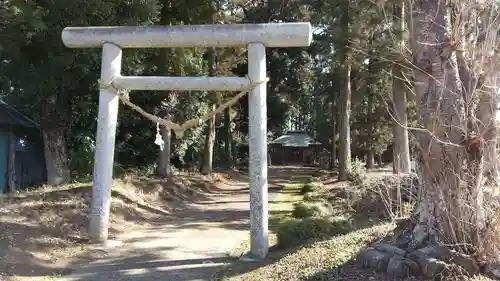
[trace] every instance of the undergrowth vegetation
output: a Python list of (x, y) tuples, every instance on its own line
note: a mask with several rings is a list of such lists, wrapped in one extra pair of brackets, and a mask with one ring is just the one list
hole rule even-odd
[(278, 245), (283, 248), (301, 245), (310, 240), (315, 239), (324, 239), (341, 234), (347, 234), (350, 230), (350, 224), (345, 220), (336, 220), (328, 218), (310, 217), (300, 219), (290, 219), (283, 222), (279, 227), (277, 235), (278, 239)]
[(333, 212), (333, 208), (330, 203), (325, 200), (319, 200), (312, 202), (306, 202), (306, 201), (295, 204), (294, 209), (292, 215), (295, 219), (296, 218), (321, 217), (331, 215)]
[(362, 185), (366, 180), (366, 174), (367, 172), (363, 162), (357, 158), (353, 160), (353, 161), (349, 163), (348, 168), (348, 178), (353, 184), (358, 185)]
[(286, 254), (275, 263), (239, 276), (233, 276), (229, 280), (364, 280), (382, 279), (374, 272), (366, 272), (357, 268), (351, 263), (358, 252), (372, 242), (385, 240), (394, 235), (396, 223), (409, 217), (414, 207), (417, 189), (415, 180), (413, 176), (401, 176), (385, 175), (378, 177), (369, 177), (360, 161), (353, 161), (350, 167), (349, 177), (350, 183), (337, 183), (324, 185), (318, 176), (311, 177), (305, 185), (300, 190), (303, 199), (294, 205), (286, 218), (281, 219), (276, 230), (278, 248)]
[[(308, 243), (292, 252), (287, 252), (278, 258), (276, 258), (276, 261), (243, 274), (238, 274), (242, 270), (238, 265), (243, 267), (249, 265), (240, 263), (228, 269), (221, 280), (228, 281), (235, 281), (239, 280), (250, 281), (264, 280), (281, 281), (306, 280), (306, 281), (325, 280), (333, 281), (348, 280), (368, 281), (369, 280), (385, 280), (380, 278), (374, 279), (371, 272), (366, 276), (360, 275), (358, 271), (354, 268), (349, 268), (343, 269), (362, 248), (366, 247), (369, 243), (382, 238), (392, 231), (395, 225), (388, 223), (349, 232), (340, 227), (336, 230), (346, 231), (330, 239), (325, 238), (315, 242)], [(331, 227), (321, 223), (325, 229), (331, 231)], [(298, 222), (286, 224), (298, 225)], [(312, 219), (306, 219), (310, 224)]]
[(413, 210), (416, 199), (416, 182), (413, 176), (387, 176), (368, 178), (361, 162), (355, 160), (350, 167), (350, 174), (351, 182), (348, 186), (343, 185), (331, 187), (325, 187), (322, 183), (317, 181), (319, 177), (313, 177), (302, 187), (303, 201), (295, 204), (291, 215), (292, 219), (283, 222), (278, 231), (278, 240), (280, 245), (285, 245), (292, 241), (290, 244), (297, 245), (301, 240), (303, 244), (311, 239), (322, 238), (344, 233), (345, 229), (370, 225), (380, 222), (389, 222), (407, 218)]
[(306, 193), (318, 191), (323, 187), (323, 184), (319, 182), (309, 182), (302, 187), (301, 192), (304, 196)]

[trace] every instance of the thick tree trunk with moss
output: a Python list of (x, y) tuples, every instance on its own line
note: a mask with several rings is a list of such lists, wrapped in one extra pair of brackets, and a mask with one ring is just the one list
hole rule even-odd
[(405, 54), (405, 43), (402, 37), (402, 35), (405, 29), (404, 16), (404, 3), (402, 3), (393, 5), (393, 32), (395, 33), (396, 37), (395, 62), (392, 69), (393, 80), (392, 84), (393, 104), (393, 118), (395, 119), (393, 125), (393, 134), (394, 138), (393, 145), (393, 172), (397, 174), (410, 172), (410, 162), (409, 139), (407, 125), (407, 107), (406, 90), (403, 72), (403, 65), (405, 62), (404, 52)]
[(341, 3), (342, 14), (341, 18), (342, 34), (343, 45), (342, 52), (343, 57), (342, 74), (342, 87), (339, 102), (339, 116), (338, 120), (339, 124), (339, 165), (338, 169), (339, 171), (339, 180), (348, 180), (348, 171), (351, 160), (350, 137), (350, 122), (351, 100), (351, 64), (349, 54), (349, 0), (343, 0)]
[(413, 25), (415, 40), (412, 50), (416, 66), (415, 75), (415, 89), (424, 131), (418, 131), (418, 139), (421, 149), (422, 185), (417, 212), (420, 221), (415, 230), (416, 237), (428, 237), (430, 243), (452, 245), (458, 250), (467, 253), (473, 252), (482, 254), (486, 246), (485, 236), (487, 232), (484, 199), (483, 177), (485, 145), (487, 141), (495, 138), (496, 132), (491, 124), (492, 116), (485, 108), (490, 108), (494, 102), (494, 92), (483, 87), (473, 89), (469, 87), (471, 80), (477, 77), (468, 67), (463, 54), (459, 50), (455, 51), (450, 44), (449, 32), (451, 28), (450, 9), (445, 0), (415, 0), (413, 4)]
[(68, 183), (70, 182), (69, 156), (64, 130), (61, 128), (52, 128), (48, 127), (43, 130), (43, 134), (45, 158), (47, 174), (47, 183), (50, 185), (58, 185)]
[[(467, 147), (462, 145), (466, 142), (472, 141), (462, 134), (463, 125), (467, 123), (463, 111), (463, 104), (459, 102), (456, 95), (462, 91), (459, 81), (456, 57), (450, 53), (443, 56), (442, 44), (449, 41), (446, 35), (449, 26), (445, 1), (418, 0), (414, 2), (413, 23), (415, 27), (416, 45), (413, 50), (414, 59), (416, 63), (415, 78), (416, 94), (420, 104), (420, 114), (423, 119), (423, 127), (430, 132), (419, 132), (418, 137), (422, 152), (422, 177), (423, 187), (418, 209), (420, 230), (425, 232), (433, 242), (459, 242), (472, 242), (472, 238), (463, 241), (464, 237), (473, 237), (475, 222), (471, 221), (475, 215), (473, 206), (460, 204), (460, 199), (467, 199), (463, 202), (476, 206), (481, 197), (479, 193), (473, 194), (472, 189), (474, 184), (473, 180), (481, 166), (474, 167), (471, 175), (467, 175), (463, 169), (463, 161), (468, 158)], [(471, 156), (475, 158), (479, 155), (474, 152)], [(466, 219), (462, 223), (459, 219)]]
[[(492, 77), (496, 76), (496, 69), (491, 67), (499, 61), (492, 51), (496, 46), (489, 40), (479, 39), (475, 42), (463, 40), (468, 33), (468, 39), (476, 33), (486, 34), (478, 23), (482, 22), (474, 10), (463, 9), (458, 3), (444, 0), (413, 0), (412, 5), (411, 33), (414, 40), (412, 54), (415, 67), (414, 72), (415, 92), (421, 118), (420, 129), (415, 131), (420, 149), (418, 171), (420, 182), (415, 216), (406, 227), (410, 230), (400, 236), (396, 244), (404, 250), (385, 245), (360, 253), (357, 258), (365, 265), (376, 269), (375, 261), (391, 260), (377, 270), (404, 275), (410, 272), (432, 278), (443, 277), (447, 280), (466, 280), (468, 275), (477, 274), (481, 268), (490, 268), (489, 272), (500, 278), (500, 266), (496, 268), (495, 263), (500, 261), (499, 206), (486, 191), (484, 177), (485, 162), (489, 141), (496, 139), (496, 88)], [(471, 33), (463, 32), (467, 27)]]

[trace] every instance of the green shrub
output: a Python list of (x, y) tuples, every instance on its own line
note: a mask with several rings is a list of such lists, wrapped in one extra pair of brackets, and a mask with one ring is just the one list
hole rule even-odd
[(349, 223), (346, 221), (334, 221), (324, 218), (308, 218), (304, 219), (292, 219), (282, 222), (279, 226), (277, 233), (278, 245), (283, 248), (302, 245), (310, 240), (317, 239), (325, 239), (336, 235), (345, 234), (350, 231)]
[(294, 209), (291, 215), (295, 218), (321, 217), (331, 215), (333, 212), (333, 208), (328, 202), (324, 201), (319, 201), (315, 202), (301, 202), (294, 205)]
[(363, 162), (356, 158), (356, 159), (349, 164), (348, 171), (348, 177), (351, 182), (356, 185), (361, 185), (365, 182), (366, 178), (366, 169)]
[(301, 194), (305, 194), (304, 195), (309, 192), (314, 192), (318, 191), (323, 187), (322, 183), (316, 182), (312, 182), (304, 185), (301, 190)]

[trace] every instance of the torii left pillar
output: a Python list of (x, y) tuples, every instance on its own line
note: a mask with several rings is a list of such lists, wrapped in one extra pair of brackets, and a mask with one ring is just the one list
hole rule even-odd
[(92, 241), (105, 242), (108, 237), (109, 222), (111, 201), (111, 189), (113, 178), (113, 168), (116, 132), (119, 103), (119, 97), (117, 91), (111, 84), (114, 78), (121, 75), (122, 48), (110, 43), (104, 43), (102, 49), (102, 55), (98, 117), (96, 139), (96, 148), (94, 165), (92, 195), (89, 232)]

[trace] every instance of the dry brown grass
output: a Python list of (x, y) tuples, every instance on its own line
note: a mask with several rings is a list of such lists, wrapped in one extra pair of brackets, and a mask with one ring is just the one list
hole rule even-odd
[[(35, 190), (20, 193), (15, 196), (0, 196), (0, 254), (2, 258), (0, 264), (0, 280), (16, 281), (41, 280), (51, 280), (68, 273), (74, 268), (100, 257), (103, 253), (89, 250), (87, 230), (88, 221), (87, 216), (91, 192), (91, 186), (88, 182), (57, 187), (45, 186)], [(163, 215), (167, 215), (174, 209), (189, 200), (204, 196), (209, 192), (224, 191), (224, 185), (230, 183), (230, 177), (223, 175), (217, 175), (213, 178), (196, 175), (179, 175), (174, 178), (173, 182), (128, 176), (114, 182), (110, 231), (110, 238), (114, 238), (125, 230), (129, 231), (146, 224)]]

